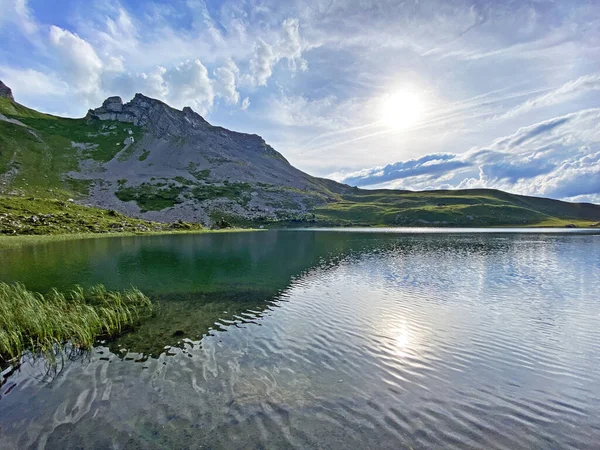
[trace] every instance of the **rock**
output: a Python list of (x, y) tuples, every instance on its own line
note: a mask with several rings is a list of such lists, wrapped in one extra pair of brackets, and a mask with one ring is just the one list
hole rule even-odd
[(123, 142), (124, 145), (129, 145), (134, 143), (135, 141), (133, 137), (132, 136), (128, 136)]
[(174, 135), (180, 135), (189, 126), (196, 129), (207, 129), (211, 126), (198, 114), (188, 107), (179, 112), (159, 100), (153, 99), (137, 93), (130, 102), (123, 104), (120, 97), (110, 97), (104, 101), (102, 107), (87, 111), (86, 120), (108, 120), (131, 123), (137, 126), (145, 126), (151, 124), (157, 136)]
[(567, 228), (577, 228), (577, 226), (576, 225), (571, 223), (572, 224), (568, 224), (564, 227)]
[(12, 93), (12, 90), (7, 86), (0, 80), (0, 97), (5, 98), (7, 98), (14, 101), (14, 97)]

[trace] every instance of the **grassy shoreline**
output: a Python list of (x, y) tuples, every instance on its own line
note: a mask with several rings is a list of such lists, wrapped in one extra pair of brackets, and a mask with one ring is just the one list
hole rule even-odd
[[(0, 249), (12, 248), (43, 243), (56, 242), (71, 240), (84, 240), (96, 238), (130, 237), (135, 236), (150, 236), (190, 234), (215, 234), (249, 232), (258, 232), (276, 229), (278, 228), (230, 228), (215, 230), (208, 229), (194, 230), (173, 230), (142, 232), (119, 232), (97, 233), (81, 233), (37, 235), (28, 235), (6, 236), (0, 235)], [(513, 225), (502, 225), (473, 227), (461, 226), (421, 226), (418, 228), (444, 228), (450, 231), (455, 228), (477, 228), (496, 229), (500, 230), (508, 228), (547, 229), (571, 229), (567, 225), (573, 222), (562, 224), (553, 223), (541, 224), (529, 224), (517, 226)], [(317, 228), (338, 228), (342, 229), (361, 228), (416, 228), (404, 226), (404, 227), (384, 225), (380, 225), (332, 226), (303, 226), (297, 223), (295, 227), (284, 227), (280, 229), (287, 229), (300, 228), (304, 229)], [(576, 229), (600, 230), (596, 224), (587, 222), (583, 223), (575, 221)]]
[(136, 236), (149, 236), (168, 235), (191, 234), (211, 234), (226, 233), (266, 231), (261, 229), (251, 228), (227, 228), (229, 229), (212, 230), (208, 229), (192, 230), (172, 230), (141, 232), (119, 232), (97, 233), (70, 233), (60, 234), (32, 235), (0, 236), (0, 249), (52, 242), (57, 242), (71, 240), (80, 240), (98, 238), (127, 237)]
[(53, 289), (45, 295), (30, 291), (21, 283), (9, 284), (0, 282), (0, 367), (19, 362), (24, 355), (29, 353), (35, 356), (42, 356), (53, 366), (56, 362), (57, 357), (63, 355), (66, 346), (78, 351), (90, 349), (100, 336), (115, 336), (138, 324), (145, 319), (151, 317), (155, 310), (155, 305), (141, 292), (134, 288), (122, 291), (107, 291), (103, 285), (97, 285), (86, 291), (79, 287), (65, 293)]

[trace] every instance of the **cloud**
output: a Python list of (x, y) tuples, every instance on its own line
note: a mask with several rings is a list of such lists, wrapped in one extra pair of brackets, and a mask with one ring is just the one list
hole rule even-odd
[(276, 39), (273, 45), (266, 42), (259, 38), (254, 45), (253, 55), (249, 63), (250, 75), (249, 80), (252, 85), (259, 86), (265, 86), (273, 71), (273, 67), (282, 59), (288, 60), (288, 66), (293, 72), (299, 69), (305, 72), (308, 68), (308, 62), (302, 58), (303, 45), (300, 36), (298, 19), (288, 18), (281, 24), (283, 35)]
[(58, 96), (65, 95), (68, 89), (68, 85), (51, 75), (31, 69), (17, 69), (5, 66), (0, 66), (0, 78), (7, 86), (25, 85), (26, 89), (15, 91), (15, 94), (20, 98), (44, 96)]
[(566, 102), (591, 91), (600, 90), (600, 74), (596, 73), (582, 76), (574, 80), (569, 81), (558, 88), (552, 91), (529, 100), (525, 102), (497, 117), (497, 119), (504, 119), (514, 117), (529, 111), (546, 107)]
[[(217, 98), (225, 100), (220, 105), (237, 106), (243, 110), (250, 105), (250, 96), (259, 88), (266, 87), (276, 65), (281, 61), (287, 61), (288, 73), (306, 69), (307, 63), (302, 57), (303, 48), (299, 20), (292, 17), (271, 21), (265, 20), (260, 27), (251, 25), (249, 13), (259, 13), (228, 1), (219, 8), (210, 8), (202, 1), (189, 1), (177, 8), (149, 3), (134, 14), (117, 1), (106, 4), (93, 4), (66, 25), (38, 23), (26, 0), (0, 0), (0, 42), (14, 33), (28, 36), (28, 41), (35, 44), (39, 54), (26, 59), (16, 57), (25, 49), (18, 48), (8, 54), (11, 59), (23, 59), (23, 66), (5, 64), (15, 70), (31, 70), (47, 74), (49, 78), (61, 80), (68, 85), (70, 93), (69, 109), (78, 108), (81, 114), (86, 108), (110, 95), (128, 96), (136, 92), (159, 98), (176, 106), (189, 105), (205, 114), (211, 111)], [(13, 86), (17, 92), (27, 88), (17, 79)], [(247, 101), (241, 105), (242, 92), (246, 94)], [(8, 50), (0, 47), (0, 57)]]
[(372, 187), (385, 187), (409, 189), (466, 188), (494, 188), (522, 194), (583, 201), (598, 201), (600, 197), (600, 108), (593, 108), (566, 115), (521, 128), (511, 135), (497, 140), (486, 147), (475, 148), (463, 154), (444, 153), (426, 155), (422, 157), (383, 166), (365, 169), (347, 174), (335, 174), (338, 180), (353, 185)]
[(254, 53), (252, 58), (250, 61), (250, 75), (251, 83), (257, 86), (265, 86), (272, 73), (273, 66), (276, 62), (277, 58), (273, 50), (272, 46), (261, 39), (258, 39), (254, 46)]
[(168, 87), (167, 94), (167, 98), (170, 104), (176, 107), (190, 106), (196, 110), (201, 114), (205, 114), (209, 111), (213, 104), (215, 95), (212, 81), (209, 77), (207, 68), (197, 59), (186, 61), (169, 70), (165, 71), (163, 78)]
[(250, 105), (250, 99), (247, 97), (246, 96), (243, 100), (240, 108), (243, 110), (247, 110)]
[(273, 95), (267, 100), (266, 107), (266, 115), (271, 122), (278, 125), (293, 127), (310, 127), (314, 131), (315, 129), (336, 130), (349, 126), (348, 119), (357, 108), (358, 104), (351, 100), (340, 102), (336, 96), (331, 95), (321, 98), (312, 99), (302, 96), (286, 95), (280, 92), (279, 95)]
[(236, 81), (239, 77), (240, 71), (234, 61), (230, 59), (225, 65), (215, 70), (215, 81), (217, 94), (225, 99), (230, 104), (238, 104), (240, 98), (240, 94), (237, 90)]
[(113, 95), (118, 95), (126, 99), (132, 97), (135, 93), (140, 92), (150, 97), (159, 99), (165, 101), (167, 100), (168, 89), (166, 81), (164, 77), (167, 69), (159, 66), (147, 72), (137, 73), (118, 72), (112, 73), (111, 72), (105, 73), (102, 79), (102, 88), (103, 92), (109, 92)]
[(515, 134), (507, 137), (496, 140), (493, 145), (498, 148), (503, 148), (506, 150), (511, 150), (524, 144), (540, 136), (548, 135), (550, 133), (556, 128), (566, 123), (574, 117), (573, 115), (567, 115), (567, 116), (555, 118), (535, 124), (534, 125), (520, 128)]
[(26, 35), (32, 35), (38, 31), (38, 26), (32, 15), (31, 9), (29, 8), (27, 0), (0, 0), (0, 26), (4, 22), (10, 22), (14, 24)]
[(422, 175), (438, 175), (462, 167), (469, 166), (468, 162), (462, 161), (453, 154), (431, 154), (420, 158), (391, 164), (385, 166), (362, 170), (348, 175), (340, 179), (345, 183), (359, 186), (370, 185), (374, 185), (400, 179), (416, 177)]
[(294, 70), (298, 68), (301, 70), (307, 70), (308, 66), (307, 61), (302, 58), (303, 47), (299, 30), (299, 20), (295, 18), (288, 18), (283, 22), (282, 26), (284, 33), (283, 38), (279, 46), (279, 51), (282, 57), (285, 57), (288, 61), (290, 68)]
[(78, 91), (87, 94), (95, 93), (99, 87), (102, 68), (103, 64), (93, 48), (89, 43), (78, 36), (68, 31), (55, 26), (51, 26), (49, 35), (50, 43), (57, 52), (57, 57), (59, 58), (64, 69), (61, 73), (63, 78)]
[(131, 98), (136, 92), (140, 92), (148, 96), (162, 100), (172, 106), (180, 109), (188, 105), (204, 116), (213, 106), (216, 94), (215, 89), (216, 80), (210, 78), (208, 70), (198, 59), (185, 61), (171, 68), (157, 67), (147, 72), (133, 74), (125, 73), (109, 74), (103, 78), (103, 89), (126, 99)]

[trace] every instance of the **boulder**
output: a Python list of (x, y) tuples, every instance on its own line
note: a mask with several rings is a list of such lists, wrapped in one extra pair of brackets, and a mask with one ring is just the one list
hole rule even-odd
[(123, 108), (123, 103), (122, 99), (118, 96), (111, 96), (113, 97), (109, 97), (103, 102), (102, 109), (103, 107), (106, 111), (113, 112), (122, 112)]

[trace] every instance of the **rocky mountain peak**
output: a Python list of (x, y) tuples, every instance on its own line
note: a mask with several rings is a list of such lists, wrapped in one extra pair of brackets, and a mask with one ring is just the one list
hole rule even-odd
[(131, 123), (137, 126), (146, 127), (158, 137), (177, 136), (185, 136), (197, 130), (206, 130), (212, 126), (189, 107), (178, 110), (171, 107), (159, 100), (148, 97), (137, 92), (132, 100), (124, 104), (121, 98), (117, 96), (108, 97), (99, 108), (89, 110), (86, 116), (87, 120), (115, 121)]
[(3, 98), (7, 98), (11, 100), (14, 100), (13, 93), (12, 95), (12, 90), (7, 86), (0, 80), (0, 97)]

